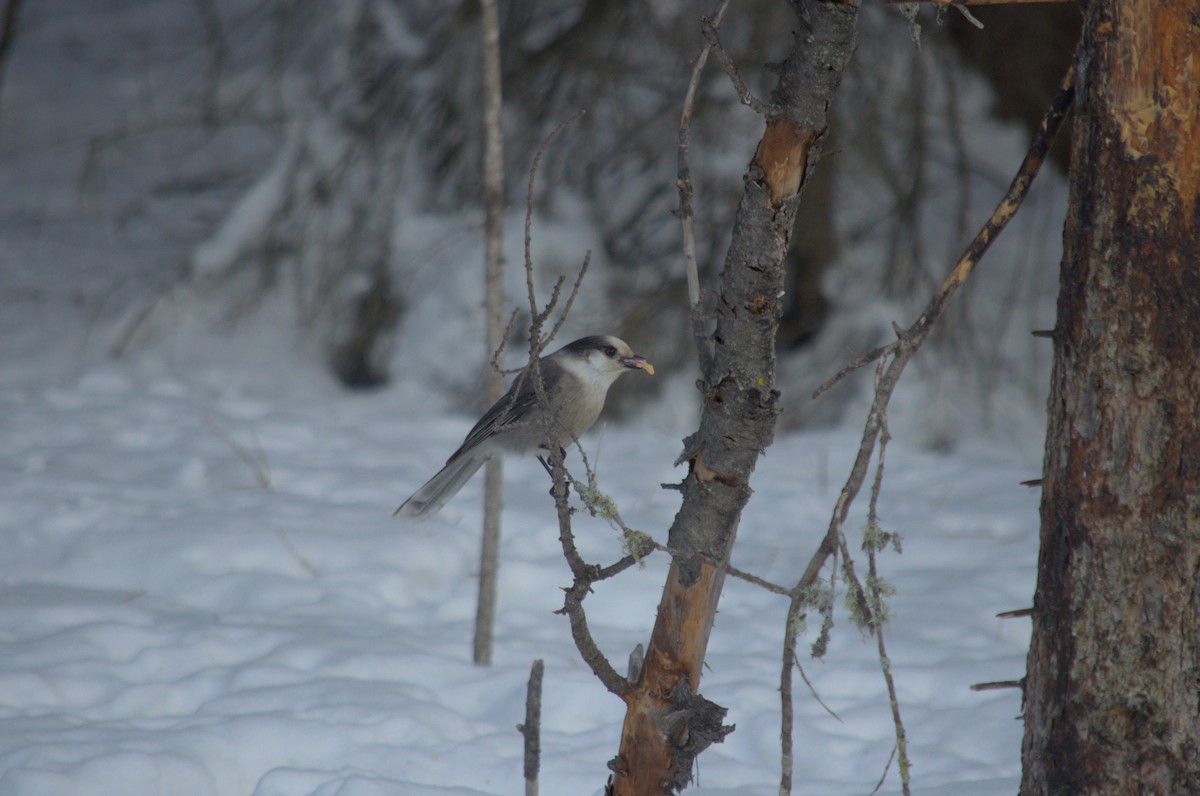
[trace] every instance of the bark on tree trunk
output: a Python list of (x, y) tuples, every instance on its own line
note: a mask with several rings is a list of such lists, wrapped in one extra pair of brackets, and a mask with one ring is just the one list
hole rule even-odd
[(1200, 14), (1193, 0), (1095, 0), (1085, 6), (1071, 188), (1056, 330), (1041, 510), (1041, 548), (1026, 683), (1022, 794), (1200, 794), (1200, 345), (1200, 92)]
[(728, 560), (741, 512), (751, 494), (749, 479), (761, 452), (771, 443), (778, 411), (775, 384), (775, 346), (785, 274), (784, 263), (801, 185), (819, 150), (826, 123), (826, 112), (854, 47), (857, 6), (822, 0), (793, 0), (797, 18), (791, 52), (781, 66), (765, 131), (747, 173), (717, 299), (711, 370), (703, 374), (703, 407), (699, 431), (688, 439), (681, 459), (690, 465), (682, 486), (684, 501), (668, 535), (674, 556), (641, 672), (624, 696), (628, 706), (618, 757), (609, 764), (614, 773), (611, 791), (619, 796), (650, 796), (679, 791), (690, 781), (696, 755), (731, 729), (721, 726), (725, 710), (697, 694), (701, 670)]

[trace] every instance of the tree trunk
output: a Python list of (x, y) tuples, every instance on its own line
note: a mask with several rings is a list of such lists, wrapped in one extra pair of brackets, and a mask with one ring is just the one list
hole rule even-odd
[(1200, 14), (1193, 0), (1094, 0), (1086, 5), (1081, 52), (1070, 200), (1062, 265), (1041, 506), (1041, 548), (1026, 682), (1022, 794), (1200, 794), (1200, 298), (1200, 93)]
[(703, 406), (699, 431), (688, 438), (681, 460), (690, 465), (682, 486), (683, 504), (668, 534), (674, 555), (641, 672), (624, 696), (628, 706), (618, 757), (609, 764), (615, 773), (611, 791), (619, 796), (652, 796), (680, 790), (690, 781), (696, 755), (730, 730), (721, 725), (725, 710), (697, 694), (702, 665), (740, 515), (751, 494), (749, 479), (761, 452), (771, 443), (778, 411), (775, 384), (775, 346), (782, 306), (786, 255), (801, 186), (819, 150), (828, 108), (853, 49), (858, 9), (854, 5), (816, 0), (793, 0), (797, 18), (791, 52), (781, 66), (764, 134), (748, 170), (716, 303), (716, 327), (712, 337), (711, 369), (702, 375)]

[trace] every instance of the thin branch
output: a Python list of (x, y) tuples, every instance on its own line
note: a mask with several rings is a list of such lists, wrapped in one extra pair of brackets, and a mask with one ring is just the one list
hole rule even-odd
[(893, 342), (878, 347), (867, 353), (860, 356), (842, 368), (832, 377), (816, 388), (812, 394), (813, 399), (817, 398), (840, 381), (850, 373), (875, 361), (886, 357), (894, 353), (899, 346), (899, 342)]
[[(691, 178), (689, 161), (691, 126), (695, 99), (702, 72), (712, 48), (710, 44), (706, 43), (696, 61), (686, 95), (680, 122), (677, 163), (678, 167), (677, 187), (680, 198), (679, 216), (681, 223), (692, 329), (702, 375), (708, 377), (712, 355), (705, 327), (705, 321), (700, 304), (701, 294), (695, 247), (693, 199), (694, 192)], [(714, 30), (720, 26), (730, 0), (724, 0), (712, 18), (712, 26)]]
[(1025, 679), (1018, 680), (998, 681), (972, 684), (969, 689), (977, 692), (991, 690), (1016, 689), (1024, 689), (1025, 683)]
[[(694, 308), (700, 303), (700, 289), (695, 247), (692, 201), (693, 193), (689, 162), (691, 122), (694, 110), (694, 103), (701, 76), (712, 48), (711, 44), (706, 42), (695, 62), (686, 95), (680, 122), (678, 153), (678, 179), (677, 186), (680, 196), (680, 207), (679, 216), (683, 225), (683, 241), (690, 306)], [(719, 28), (730, 0), (724, 0), (711, 19), (713, 29)]]
[[(870, 538), (863, 541), (868, 555), (868, 574), (867, 585), (871, 592), (871, 605), (880, 666), (886, 685), (895, 729), (896, 749), (901, 780), (902, 794), (910, 796), (910, 762), (908, 757), (906, 732), (902, 719), (889, 657), (886, 650), (883, 626), (886, 620), (883, 592), (877, 569), (877, 551), (888, 542), (888, 536), (881, 531), (877, 510), (885, 464), (886, 447), (890, 439), (885, 406), (880, 415), (877, 465), (869, 500), (867, 527)], [(876, 368), (876, 389), (882, 376), (883, 360)]]
[(765, 103), (753, 96), (733, 61), (721, 44), (717, 27), (713, 19), (701, 18), (701, 31), (707, 43), (729, 77), (741, 102), (763, 117), (772, 118), (779, 110), (773, 105)]
[(1033, 607), (1018, 609), (1003, 612), (996, 614), (996, 618), (1018, 618), (1031, 616), (1033, 613)]
[(880, 791), (885, 781), (890, 768), (891, 764), (895, 758), (897, 750), (897, 746), (895, 744), (879, 780), (871, 793), (872, 796)]
[[(574, 584), (565, 590), (564, 607), (558, 612), (567, 615), (571, 627), (573, 639), (581, 656), (604, 686), (613, 694), (622, 696), (629, 690), (629, 683), (615, 668), (599, 648), (588, 627), (582, 602), (591, 590), (591, 584), (599, 569), (586, 563), (578, 552), (574, 539), (570, 518), (571, 512), (567, 498), (567, 478), (562, 452), (555, 448), (550, 451), (550, 458), (553, 484), (552, 489), (558, 516), (561, 542), (565, 556), (574, 576)], [(633, 556), (629, 556), (613, 567), (620, 567), (627, 559), (630, 567), (634, 562)]]
[(831, 716), (843, 724), (844, 720), (826, 704), (815, 688), (815, 687), (809, 679), (800, 663), (796, 660), (796, 667), (803, 681), (809, 689), (810, 693), (820, 706)]

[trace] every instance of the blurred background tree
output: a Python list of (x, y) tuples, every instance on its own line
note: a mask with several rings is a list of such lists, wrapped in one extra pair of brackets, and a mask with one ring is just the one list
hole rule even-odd
[[(478, 3), (437, 0), (196, 0), (192, 3), (97, 0), (84, 6), (64, 1), (21, 5), (0, 118), (0, 170), (55, 157), (44, 176), (78, 192), (79, 201), (56, 217), (90, 226), (105, 252), (97, 260), (141, 263), (106, 282), (103, 309), (121, 317), (111, 336), (119, 353), (168, 335), (181, 308), (204, 307), (218, 323), (236, 323), (270, 303), (283, 306), (300, 339), (349, 387), (385, 385), (401, 365), (424, 369), (417, 347), (440, 351), (464, 339), (480, 339), (482, 298), (455, 273), (472, 271), (482, 239), (482, 124)], [(1078, 35), (1077, 11), (1055, 7), (1036, 25), (1025, 7), (1019, 29), (983, 11), (984, 31), (924, 10), (915, 29), (893, 8), (870, 4), (862, 12), (860, 41), (825, 150), (796, 223), (780, 341), (787, 425), (836, 421), (862, 389), (848, 381), (840, 398), (815, 404), (800, 399), (851, 352), (865, 350), (891, 334), (890, 324), (922, 304), (1006, 179), (1028, 136), (1014, 121), (1039, 117)], [(612, 327), (669, 371), (691, 361), (676, 205), (676, 137), (687, 73), (701, 45), (699, 9), (688, 3), (625, 0), (539, 0), (501, 5), (507, 198), (518, 214), (532, 152), (547, 132), (580, 107), (589, 112), (545, 157), (534, 234), (540, 279), (575, 270), (586, 247), (597, 250), (577, 319), (581, 330)], [(1063, 190), (1060, 182), (1029, 198), (1053, 212), (1028, 211), (963, 302), (930, 342), (947, 353), (930, 359), (919, 404), (934, 407), (918, 432), (931, 447), (953, 443), (958, 402), (937, 397), (966, 386), (998, 423), (1015, 403), (1041, 408), (1050, 353), (1027, 333), (1051, 322)], [(726, 249), (743, 168), (759, 122), (711, 65), (697, 101), (691, 150), (700, 269), (712, 273)], [(764, 32), (790, 23), (782, 3), (746, 0), (749, 8), (725, 25), (721, 39), (736, 62), (756, 67), (782, 58)], [(49, 143), (36, 130), (46, 102), (74, 103), (79, 122)], [(481, 396), (482, 352), (434, 385)], [(53, 97), (31, 94), (23, 78), (45, 67), (59, 70), (64, 90)], [(21, 224), (46, 209), (24, 207), (0, 198), (0, 223)], [(450, 311), (421, 309), (433, 291), (457, 297)], [(613, 395), (617, 412), (631, 391)]]

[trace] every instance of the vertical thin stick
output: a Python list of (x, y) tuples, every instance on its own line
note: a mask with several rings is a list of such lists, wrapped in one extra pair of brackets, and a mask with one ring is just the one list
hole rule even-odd
[[(501, 127), (501, 109), (502, 105), (498, 10), (495, 0), (481, 0), (481, 17), (483, 52), (484, 128), (485, 259), (486, 344), (488, 352), (497, 352), (502, 344), (505, 323), (504, 314), (502, 241), (504, 204), (503, 197), (503, 137)], [(502, 462), (495, 457), (487, 463), (485, 471), (483, 523), (479, 589), (474, 640), (474, 662), (479, 665), (491, 664), (502, 503)], [(503, 375), (493, 367), (487, 374), (487, 399), (490, 405), (504, 395)]]
[[(711, 44), (706, 43), (696, 61), (686, 95), (680, 122), (677, 162), (678, 175), (677, 186), (680, 198), (679, 216), (682, 226), (683, 244), (690, 310), (698, 352), (701, 358), (701, 373), (707, 377), (708, 371), (707, 363), (710, 356), (704, 334), (704, 324), (700, 307), (701, 293), (695, 249), (693, 191), (689, 162), (691, 122), (694, 110), (695, 97), (703, 70), (712, 48)], [(730, 0), (724, 0), (710, 22), (715, 28), (720, 25)]]
[(542, 659), (537, 659), (533, 662), (527, 688), (526, 711), (525, 723), (516, 726), (524, 738), (524, 773), (526, 785), (525, 792), (527, 796), (538, 796), (538, 780), (540, 761), (540, 719), (544, 665)]

